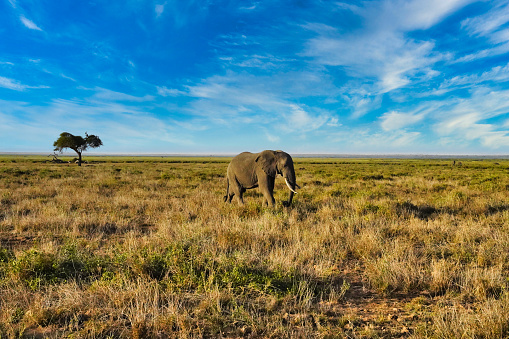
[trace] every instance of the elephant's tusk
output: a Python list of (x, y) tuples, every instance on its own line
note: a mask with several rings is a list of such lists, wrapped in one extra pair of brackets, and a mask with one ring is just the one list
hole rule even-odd
[(285, 178), (286, 185), (287, 185), (290, 190), (291, 191), (296, 194), (298, 193), (293, 189), (291, 187), (287, 179)]

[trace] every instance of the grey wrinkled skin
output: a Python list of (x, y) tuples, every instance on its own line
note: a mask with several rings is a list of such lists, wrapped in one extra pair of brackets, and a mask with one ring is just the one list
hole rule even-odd
[[(246, 190), (258, 187), (263, 195), (263, 204), (273, 207), (275, 204), (275, 200), (273, 194), (275, 179), (278, 174), (287, 180), (287, 185), (294, 191), (297, 186), (293, 161), (290, 155), (282, 151), (265, 150), (259, 153), (244, 152), (234, 157), (230, 163), (227, 170), (227, 192), (224, 201), (230, 202), (235, 195), (240, 205), (244, 205), (243, 194)], [(290, 191), (288, 200), (282, 203), (285, 206), (289, 206), (292, 201), (294, 193)]]

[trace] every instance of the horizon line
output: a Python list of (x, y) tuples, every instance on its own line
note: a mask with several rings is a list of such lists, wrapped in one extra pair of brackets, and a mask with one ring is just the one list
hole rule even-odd
[[(509, 158), (509, 154), (468, 154), (464, 153), (454, 154), (426, 153), (320, 153), (298, 153), (290, 154), (294, 157), (309, 157), (316, 158), (320, 157), (329, 158), (357, 158), (361, 157), (376, 158), (398, 158), (402, 157), (407, 158), (452, 158), (456, 157), (465, 158)], [(91, 156), (97, 156), (126, 157), (130, 156), (135, 157), (217, 157), (232, 157), (240, 153), (219, 152), (215, 153), (129, 153), (125, 152), (109, 153), (97, 153), (92, 152), (81, 155), (82, 157)], [(42, 156), (40, 155), (52, 156), (53, 154), (45, 152), (8, 152), (0, 151), (0, 155), (9, 155), (14, 156), (18, 155), (22, 156), (33, 155)], [(69, 157), (77, 156), (75, 153), (64, 152), (58, 156)]]

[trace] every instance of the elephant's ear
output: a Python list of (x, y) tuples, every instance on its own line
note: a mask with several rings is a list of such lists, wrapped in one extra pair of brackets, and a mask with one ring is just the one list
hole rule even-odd
[(266, 151), (261, 152), (258, 156), (255, 161), (256, 162), (260, 165), (266, 174), (272, 177), (276, 177), (276, 158), (273, 151), (266, 150)]

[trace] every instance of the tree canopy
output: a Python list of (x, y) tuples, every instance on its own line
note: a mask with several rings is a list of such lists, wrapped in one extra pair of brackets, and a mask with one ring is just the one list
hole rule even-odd
[(67, 132), (62, 132), (59, 137), (53, 144), (55, 151), (63, 152), (64, 149), (68, 148), (74, 150), (78, 155), (78, 165), (82, 166), (81, 165), (81, 160), (82, 152), (86, 151), (89, 148), (96, 148), (102, 146), (103, 144), (99, 137), (95, 135), (88, 135), (88, 133), (85, 133), (85, 139), (81, 136), (76, 136), (72, 134)]

